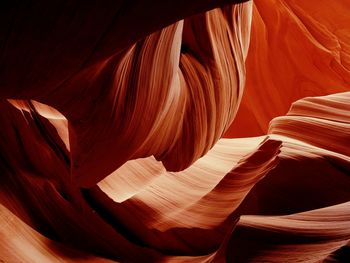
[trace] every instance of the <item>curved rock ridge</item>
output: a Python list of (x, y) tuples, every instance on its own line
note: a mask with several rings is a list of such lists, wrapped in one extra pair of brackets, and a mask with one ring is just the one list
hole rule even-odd
[[(123, 164), (128, 160), (153, 155), (169, 170), (176, 171), (183, 170), (208, 151), (221, 136), (233, 119), (241, 97), (244, 81), (244, 52), (249, 42), (243, 34), (250, 25), (249, 20), (251, 9), (251, 3), (231, 8), (219, 9), (177, 23), (150, 35), (123, 53), (113, 57), (78, 77), (76, 81), (72, 81), (72, 85), (80, 85), (81, 78), (97, 70), (100, 72), (96, 80), (89, 83), (91, 89), (100, 90), (104, 87), (111, 86), (110, 90), (100, 93), (98, 101), (88, 104), (89, 108), (82, 112), (83, 116), (72, 109), (72, 118), (69, 112), (65, 114), (70, 122), (70, 128), (72, 163), (72, 172), (80, 185), (91, 186)], [(186, 52), (181, 53), (181, 45), (185, 45)], [(111, 71), (116, 73), (113, 78), (102, 76), (110, 76)], [(146, 116), (138, 113), (147, 112)], [(228, 112), (223, 109), (233, 109)], [(96, 104), (103, 104), (96, 108)]]
[[(281, 262), (349, 262), (350, 226), (350, 151), (349, 30), (348, 1), (261, 1), (236, 4), (243, 1), (140, 1), (118, 1), (87, 2), (3, 2), (0, 14), (0, 110), (0, 261), (9, 262)], [(239, 138), (222, 138), (226, 136), (260, 136)]]
[[(326, 257), (345, 246), (350, 239), (347, 226), (350, 211), (346, 202), (350, 195), (350, 157), (333, 149), (316, 145), (312, 142), (288, 137), (301, 127), (284, 125), (285, 135), (274, 134), (273, 127), (269, 136), (239, 139), (221, 139), (207, 155), (200, 159), (190, 168), (178, 173), (167, 172), (161, 163), (152, 158), (132, 160), (102, 181), (95, 187), (82, 192), (69, 182), (69, 168), (64, 152), (57, 151), (51, 140), (59, 143), (59, 135), (50, 122), (34, 111), (30, 114), (18, 110), (5, 101), (2, 105), (2, 122), (7, 129), (6, 134), (10, 135), (6, 141), (2, 140), (0, 152), (12, 153), (2, 159), (1, 199), (3, 204), (26, 223), (49, 237), (76, 248), (117, 260), (180, 262), (205, 262), (232, 261), (236, 258), (239, 262), (269, 260), (273, 262), (282, 262), (287, 258), (293, 262), (303, 260), (313, 262)], [(296, 102), (290, 113), (302, 112), (295, 109), (309, 101), (318, 102), (311, 105), (327, 105), (326, 110), (334, 109), (328, 105), (336, 105), (340, 114), (330, 111), (334, 117), (335, 129), (342, 133), (347, 104), (342, 104), (350, 94), (344, 93), (325, 97), (309, 98)], [(329, 120), (315, 117), (322, 107), (315, 107), (315, 114), (309, 109), (310, 115), (325, 126), (329, 125)], [(36, 146), (40, 158), (28, 155)], [(298, 251), (292, 256), (287, 252), (291, 249)], [(167, 254), (180, 254), (188, 256), (163, 256)], [(288, 216), (270, 216), (291, 213), (298, 213)], [(243, 216), (246, 214), (258, 214), (266, 216)], [(59, 257), (51, 249), (51, 257)], [(54, 164), (56, 169), (54, 173), (49, 168)], [(24, 139), (18, 136), (19, 128)], [(300, 212), (314, 209), (321, 209), (309, 212)], [(253, 249), (256, 253), (244, 252)]]
[(246, 83), (243, 100), (234, 123), (226, 133), (225, 137), (242, 137), (263, 135), (267, 132), (269, 123), (272, 118), (286, 114), (291, 104), (297, 100), (309, 96), (322, 96), (342, 92), (349, 91), (350, 87), (350, 26), (350, 5), (348, 0), (341, 0), (330, 4), (328, 0), (314, 1), (291, 0), (285, 1), (254, 0), (254, 4), (251, 34), (251, 42), (246, 63), (247, 70)]
[[(25, 86), (13, 80), (15, 95), (6, 93), (7, 82), (11, 81), (12, 74), (8, 72), (4, 78), (3, 97), (26, 110), (25, 102), (17, 102), (12, 99), (29, 99), (38, 101), (33, 104), (36, 110), (45, 111), (40, 103), (52, 106), (64, 115), (68, 121), (72, 175), (78, 185), (86, 187), (92, 186), (130, 159), (145, 157), (152, 155), (162, 162), (168, 170), (177, 171), (183, 170), (208, 151), (228, 128), (235, 115), (242, 96), (245, 77), (244, 61), (248, 50), (252, 3), (227, 6), (181, 20), (149, 35), (145, 35), (138, 29), (138, 41), (116, 44), (115, 51), (92, 63), (90, 58), (103, 51), (104, 39), (112, 37), (113, 32), (108, 32), (97, 45), (98, 49), (88, 56), (88, 60), (67, 78), (55, 89), (56, 75), (48, 76), (48, 84), (36, 79), (28, 81)], [(50, 55), (46, 57), (37, 57), (38, 63), (43, 59), (45, 63), (57, 63), (61, 60)], [(121, 10), (134, 16), (140, 12), (136, 4)], [(98, 15), (90, 8), (81, 11), (81, 16)], [(82, 44), (83, 37), (80, 31), (75, 40)], [(38, 73), (39, 69), (32, 67), (31, 78)], [(166, 24), (170, 18), (163, 17), (164, 21), (159, 21), (160, 25)], [(68, 54), (66, 59), (72, 59), (79, 54)], [(50, 34), (56, 34), (56, 28), (50, 24), (53, 30)], [(21, 71), (17, 70), (19, 77), (26, 79), (27, 75), (21, 77)], [(4, 60), (12, 55), (11, 48)], [(64, 34), (58, 28), (57, 37)], [(124, 15), (120, 14), (121, 19), (118, 23), (123, 23)], [(101, 31), (105, 26), (97, 24)], [(43, 35), (50, 41), (52, 36)], [(202, 6), (214, 4), (207, 2)], [(10, 66), (3, 74), (11, 70)], [(56, 71), (62, 67), (58, 64)], [(178, 2), (179, 7), (185, 4)], [(93, 30), (88, 34), (96, 34)], [(186, 7), (183, 12), (189, 12)], [(184, 14), (178, 13), (179, 18)], [(64, 8), (62, 16), (66, 14)], [(53, 112), (47, 108), (46, 112)], [(145, 24), (145, 29), (150, 26)]]
[(229, 260), (243, 262), (318, 262), (326, 259), (331, 253), (348, 244), (349, 240), (349, 209), (350, 202), (345, 203), (320, 209), (286, 216), (242, 216), (233, 233), (229, 244), (233, 247), (228, 256)]
[(62, 244), (60, 244), (45, 237), (31, 228), (13, 214), (4, 206), (0, 204), (0, 220), (1, 224), (0, 231), (2, 240), (7, 242), (1, 242), (0, 249), (1, 247), (1, 259), (5, 262), (93, 262), (110, 263), (115, 261), (97, 257), (84, 252), (76, 251)]

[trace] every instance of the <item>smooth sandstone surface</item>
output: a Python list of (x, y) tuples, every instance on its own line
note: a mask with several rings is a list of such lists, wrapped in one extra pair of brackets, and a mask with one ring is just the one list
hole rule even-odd
[(350, 16), (349, 1), (258, 0), (254, 1), (173, 1), (157, 0), (109, 1), (3, 1), (0, 7), (0, 261), (13, 262), (344, 262), (350, 261)]

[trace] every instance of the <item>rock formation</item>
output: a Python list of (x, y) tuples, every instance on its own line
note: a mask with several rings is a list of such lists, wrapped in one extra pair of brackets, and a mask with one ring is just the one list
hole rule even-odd
[(153, 1), (58, 1), (4, 1), (0, 7), (0, 261), (9, 262), (345, 262), (350, 259), (350, 16), (350, 4), (346, 1), (257, 0), (253, 2), (227, 0)]

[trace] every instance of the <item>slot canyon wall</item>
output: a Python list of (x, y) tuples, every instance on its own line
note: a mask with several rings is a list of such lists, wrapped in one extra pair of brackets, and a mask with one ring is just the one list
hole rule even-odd
[(226, 0), (180, 0), (86, 1), (2, 1), (0, 5), (0, 262), (350, 262), (350, 2), (346, 0), (331, 1), (271, 0), (242, 1)]

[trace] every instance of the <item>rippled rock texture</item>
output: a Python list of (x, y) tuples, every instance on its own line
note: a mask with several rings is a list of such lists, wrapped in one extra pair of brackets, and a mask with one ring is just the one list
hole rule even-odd
[(9, 262), (324, 262), (350, 262), (350, 4), (347, 0), (331, 1), (276, 0), (234, 1), (189, 0), (185, 1), (155, 0), (103, 1), (3, 1), (0, 5), (0, 261)]

